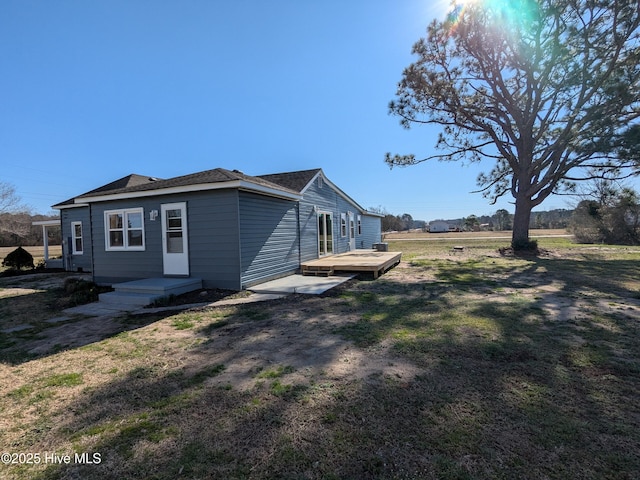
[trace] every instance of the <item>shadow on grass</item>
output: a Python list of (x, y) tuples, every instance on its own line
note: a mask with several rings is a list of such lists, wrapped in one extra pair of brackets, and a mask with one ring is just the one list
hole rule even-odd
[[(405, 284), (386, 279), (376, 282), (357, 282), (330, 298), (295, 297), (302, 334), (291, 339), (291, 346), (303, 341), (304, 328), (330, 307), (332, 313), (355, 319), (332, 330), (370, 352), (386, 343), (397, 356), (412, 360), (421, 370), (415, 378), (373, 376), (363, 380), (322, 379), (298, 383), (290, 376), (305, 368), (304, 358), (296, 367), (273, 370), (251, 389), (241, 390), (214, 382), (240, 361), (260, 357), (278, 346), (276, 326), (290, 320), (281, 316), (286, 302), (272, 302), (242, 309), (199, 330), (206, 340), (195, 348), (197, 354), (188, 363), (169, 369), (160, 354), (76, 400), (51, 416), (64, 418), (64, 423), (49, 427), (78, 451), (101, 452), (100, 465), (56, 465), (31, 478), (152, 478), (434, 478), (442, 479), (481, 478), (636, 478), (640, 472), (640, 422), (636, 398), (640, 387), (639, 333), (637, 323), (616, 312), (601, 312), (562, 322), (549, 317), (539, 305), (551, 302), (558, 293), (541, 291), (534, 300), (511, 294), (492, 296), (482, 278), (446, 281), (443, 276), (438, 283)], [(619, 270), (617, 280), (597, 282), (599, 271), (569, 262), (535, 261), (508, 272), (498, 287), (529, 288), (565, 282), (560, 288), (573, 302), (575, 289), (590, 282), (600, 285), (602, 294), (626, 296), (635, 292), (626, 283), (633, 270), (628, 266)], [(242, 353), (230, 342), (223, 362), (211, 358), (233, 331), (236, 340), (253, 346)], [(336, 341), (307, 359), (326, 364), (335, 359), (342, 344)]]
[[(60, 302), (60, 290), (56, 289), (22, 296), (0, 299), (0, 314), (7, 312), (6, 308), (13, 312), (19, 312), (20, 320), (14, 319), (13, 323), (19, 325), (28, 323), (30, 328), (12, 332), (0, 333), (0, 362), (9, 365), (18, 365), (36, 359), (59, 353), (63, 351), (87, 346), (129, 331), (135, 330), (190, 309), (186, 304), (184, 310), (172, 309), (158, 312), (130, 314), (126, 312), (102, 317), (76, 316), (67, 316), (57, 308), (47, 314), (46, 304)], [(35, 317), (30, 314), (38, 303), (38, 311), (42, 312)], [(61, 317), (61, 321), (51, 323), (46, 321), (57, 316)], [(230, 292), (228, 296), (235, 295), (237, 292)]]

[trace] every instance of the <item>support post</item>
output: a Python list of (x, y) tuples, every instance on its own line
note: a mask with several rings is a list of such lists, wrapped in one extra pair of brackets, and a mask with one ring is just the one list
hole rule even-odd
[(42, 225), (43, 233), (44, 257), (45, 262), (49, 259), (48, 244), (48, 236), (47, 227), (46, 225)]

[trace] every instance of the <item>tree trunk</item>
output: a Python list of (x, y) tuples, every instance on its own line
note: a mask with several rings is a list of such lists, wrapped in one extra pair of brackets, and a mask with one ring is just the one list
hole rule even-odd
[(512, 243), (512, 248), (515, 250), (529, 249), (529, 229), (532, 207), (532, 201), (528, 198), (517, 198), (516, 201), (515, 211), (513, 220)]

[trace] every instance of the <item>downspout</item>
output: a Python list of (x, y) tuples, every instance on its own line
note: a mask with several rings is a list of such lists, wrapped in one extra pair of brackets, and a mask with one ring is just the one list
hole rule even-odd
[(296, 217), (297, 223), (296, 221), (297, 232), (298, 254), (298, 270), (300, 270), (300, 266), (302, 261), (301, 242), (301, 237), (300, 214), (300, 201), (298, 201), (296, 205)]
[(89, 243), (91, 247), (91, 252), (90, 256), (92, 281), (95, 282), (95, 276), (94, 251), (94, 239), (93, 218), (92, 205), (93, 204), (89, 203), (89, 221), (90, 241)]
[(237, 202), (236, 203), (237, 230), (238, 240), (238, 259), (239, 261), (238, 266), (238, 270), (239, 278), (238, 276), (239, 286), (239, 290), (244, 290), (243, 278), (242, 253), (241, 223), (240, 198), (240, 190), (235, 188), (236, 198)]

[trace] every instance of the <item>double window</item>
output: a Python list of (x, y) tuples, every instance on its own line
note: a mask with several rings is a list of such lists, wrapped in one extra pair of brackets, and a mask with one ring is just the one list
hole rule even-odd
[(120, 251), (123, 250), (145, 250), (144, 237), (144, 224), (143, 217), (144, 213), (142, 208), (135, 208), (133, 209), (126, 209), (105, 211), (105, 234), (106, 250)]

